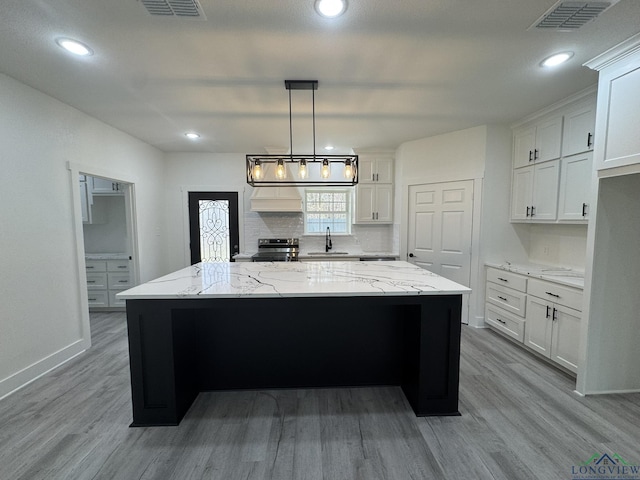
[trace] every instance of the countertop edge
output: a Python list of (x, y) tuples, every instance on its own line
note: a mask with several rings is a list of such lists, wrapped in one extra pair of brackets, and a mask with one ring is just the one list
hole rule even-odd
[[(540, 270), (549, 269), (554, 269), (550, 266), (537, 264), (502, 264), (495, 262), (485, 262), (485, 266), (515, 273), (529, 277), (536, 278), (569, 287), (584, 290), (584, 277), (582, 272), (566, 269), (558, 268), (557, 274), (545, 274), (540, 272)], [(563, 270), (570, 275), (562, 275)]]

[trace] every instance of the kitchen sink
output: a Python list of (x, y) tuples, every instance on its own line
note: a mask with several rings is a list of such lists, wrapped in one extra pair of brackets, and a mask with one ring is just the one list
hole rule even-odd
[(320, 255), (324, 256), (339, 255), (347, 255), (350, 253), (346, 252), (335, 251), (335, 252), (329, 251), (331, 252), (309, 252), (308, 255)]

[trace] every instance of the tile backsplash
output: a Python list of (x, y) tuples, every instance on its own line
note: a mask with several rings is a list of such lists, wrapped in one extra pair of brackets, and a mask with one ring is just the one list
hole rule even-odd
[[(251, 253), (256, 251), (259, 238), (281, 238), (300, 237), (301, 249), (306, 250), (318, 250), (324, 248), (324, 236), (304, 236), (303, 213), (268, 213), (244, 212), (244, 253)], [(397, 228), (393, 225), (352, 225), (352, 235), (332, 235), (333, 247), (341, 250), (360, 249), (365, 252), (395, 252), (399, 250), (394, 233)]]

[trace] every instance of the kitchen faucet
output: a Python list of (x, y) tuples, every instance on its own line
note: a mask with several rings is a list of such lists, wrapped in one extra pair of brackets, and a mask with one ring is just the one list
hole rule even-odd
[(328, 251), (332, 249), (332, 244), (330, 232), (330, 228), (328, 226), (326, 230), (325, 243), (325, 252), (330, 252)]

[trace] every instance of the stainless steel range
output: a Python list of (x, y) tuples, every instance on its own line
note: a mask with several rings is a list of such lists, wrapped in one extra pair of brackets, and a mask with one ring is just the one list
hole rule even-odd
[(298, 261), (299, 245), (299, 238), (273, 238), (271, 239), (259, 239), (258, 246), (258, 252), (252, 256), (252, 262), (283, 262)]

